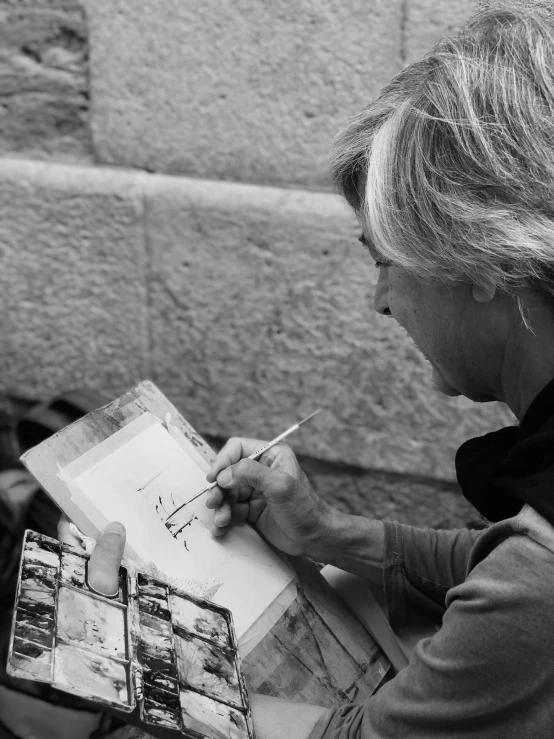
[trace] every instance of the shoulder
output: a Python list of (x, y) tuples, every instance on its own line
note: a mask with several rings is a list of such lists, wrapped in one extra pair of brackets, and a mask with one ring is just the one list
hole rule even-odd
[(448, 685), (450, 690), (481, 691), (485, 699), (507, 707), (512, 699), (526, 697), (535, 708), (552, 703), (553, 696), (551, 687), (554, 683), (554, 630), (551, 625), (554, 606), (554, 551), (537, 541), (520, 527), (514, 525), (511, 535), (502, 536), (481, 560), (475, 562), (464, 582), (449, 590), (441, 629), (435, 636), (418, 644), (412, 665), (419, 680), (426, 678), (437, 688)]
[[(542, 651), (548, 643), (548, 649), (554, 649), (554, 632), (551, 628), (552, 614), (554, 607), (554, 527), (530, 508), (513, 519), (491, 527), (477, 541), (471, 554), (466, 580), (447, 593), (445, 621), (452, 619), (463, 622), (484, 623), (483, 637), (493, 649), (501, 643), (519, 650)], [(515, 642), (509, 635), (519, 634)]]
[(495, 524), (486, 529), (476, 541), (469, 556), (467, 574), (468, 579), (484, 573), (497, 576), (501, 578), (507, 576), (519, 578), (524, 573), (534, 581), (542, 577), (542, 569), (550, 570), (554, 565), (554, 526), (529, 506), (525, 505), (517, 516)]

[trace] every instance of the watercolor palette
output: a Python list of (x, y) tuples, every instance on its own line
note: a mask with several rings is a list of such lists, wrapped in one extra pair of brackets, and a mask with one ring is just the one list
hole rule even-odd
[(46, 682), (59, 689), (125, 712), (138, 711), (142, 724), (173, 730), (192, 739), (254, 739), (251, 714), (231, 616), (228, 610), (181, 591), (141, 573), (121, 568), (119, 593), (115, 599), (105, 599), (88, 589), (86, 576), (88, 556), (67, 545), (28, 530), (25, 535), (8, 661), (8, 674), (21, 678)]

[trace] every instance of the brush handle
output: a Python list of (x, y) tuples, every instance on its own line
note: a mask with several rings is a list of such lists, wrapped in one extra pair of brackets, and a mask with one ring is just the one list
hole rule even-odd
[(296, 424), (291, 427), (268, 443), (247, 457), (249, 459), (255, 460), (259, 458), (263, 453), (271, 448), (282, 440), (298, 428), (300, 424)]

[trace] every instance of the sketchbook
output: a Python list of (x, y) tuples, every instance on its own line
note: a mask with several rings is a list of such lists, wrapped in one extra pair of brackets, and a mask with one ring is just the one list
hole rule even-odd
[[(187, 504), (206, 484), (206, 475), (215, 456), (211, 449), (152, 382), (144, 382), (120, 398), (67, 427), (24, 454), (21, 460), (57, 504), (85, 535), (95, 538), (110, 520), (122, 521), (127, 531), (126, 558), (137, 567), (199, 597), (208, 598), (232, 612), (241, 656), (246, 656), (275, 624), (296, 597), (294, 573), (285, 558), (275, 552), (249, 524), (240, 524), (222, 538), (215, 539), (210, 532), (214, 513), (205, 507), (205, 495)], [(184, 503), (183, 508), (165, 525), (169, 514)]]

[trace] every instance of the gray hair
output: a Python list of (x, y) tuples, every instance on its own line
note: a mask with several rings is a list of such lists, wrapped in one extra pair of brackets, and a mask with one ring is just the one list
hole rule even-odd
[(456, 37), (441, 41), (430, 53), (398, 74), (371, 105), (350, 120), (335, 138), (332, 161), (334, 178), (338, 188), (361, 217), (378, 252), (420, 277), (446, 282), (469, 281), (481, 286), (491, 282), (503, 293), (514, 296), (522, 310), (519, 292), (521, 288), (537, 289), (554, 301), (554, 26), (527, 14), (505, 10), (480, 12)]

